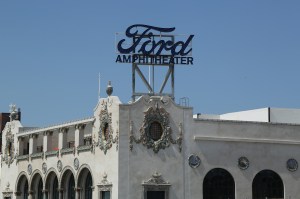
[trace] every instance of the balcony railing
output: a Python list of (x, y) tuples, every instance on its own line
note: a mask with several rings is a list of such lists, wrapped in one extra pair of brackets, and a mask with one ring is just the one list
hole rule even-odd
[(80, 145), (82, 146), (78, 146), (77, 149), (77, 153), (83, 152), (86, 151), (92, 151), (93, 148), (92, 145)]
[(20, 155), (16, 157), (17, 161), (20, 161), (27, 160), (28, 162), (29, 158), (29, 154), (25, 154), (27, 155)]
[(60, 150), (61, 155), (63, 155), (73, 153), (74, 155), (75, 151), (75, 148), (73, 147), (71, 148), (64, 148)]
[(38, 153), (34, 153), (30, 155), (31, 159), (34, 159), (43, 158), (44, 154), (44, 152), (40, 152)]
[(46, 159), (48, 157), (54, 156), (58, 156), (59, 152), (58, 150), (55, 150), (51, 151), (47, 151), (46, 150), (45, 155)]

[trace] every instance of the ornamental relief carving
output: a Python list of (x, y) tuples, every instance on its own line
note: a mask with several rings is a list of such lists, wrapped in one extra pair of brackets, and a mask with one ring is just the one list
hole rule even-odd
[(5, 148), (4, 155), (3, 159), (6, 164), (11, 165), (9, 164), (13, 163), (15, 157), (14, 150), (15, 152), (14, 139), (14, 135), (12, 133), (11, 129), (11, 125), (9, 124), (7, 124), (7, 128), (8, 128), (6, 135), (6, 143)]
[(100, 126), (98, 134), (98, 144), (100, 149), (106, 154), (108, 150), (112, 147), (113, 144), (116, 143), (116, 147), (118, 150), (118, 131), (116, 132), (116, 136), (117, 137), (113, 138), (112, 118), (112, 113), (109, 113), (107, 109), (107, 102), (102, 101), (102, 108), (100, 112)]
[(159, 108), (157, 103), (155, 107), (149, 107), (147, 111), (144, 114), (144, 119), (142, 127), (140, 129), (140, 138), (135, 138), (133, 130), (133, 121), (131, 121), (130, 126), (130, 138), (129, 136), (130, 143), (129, 145), (131, 152), (133, 148), (133, 142), (137, 143), (137, 144), (141, 143), (148, 148), (152, 148), (156, 154), (160, 149), (164, 149), (170, 146), (170, 144), (178, 144), (180, 153), (182, 148), (182, 141), (183, 137), (182, 130), (182, 123), (179, 124), (179, 135), (175, 141), (172, 137), (172, 130), (169, 123), (169, 114), (164, 108), (160, 107)]

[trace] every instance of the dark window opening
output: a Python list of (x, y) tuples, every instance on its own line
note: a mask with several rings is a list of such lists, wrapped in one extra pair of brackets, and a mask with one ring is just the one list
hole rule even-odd
[(37, 153), (43, 152), (43, 146), (37, 146)]
[(221, 169), (217, 168), (219, 169), (214, 169), (208, 172), (204, 179), (203, 188), (203, 199), (235, 199), (235, 187), (234, 180), (230, 173), (223, 169)]
[(92, 137), (88, 137), (84, 138), (84, 145), (88, 146), (92, 144)]
[(161, 138), (163, 130), (161, 124), (158, 122), (153, 122), (150, 126), (149, 130), (150, 138), (155, 141), (159, 140)]
[(147, 199), (165, 199), (165, 191), (147, 191)]
[(284, 192), (283, 183), (279, 175), (276, 173), (270, 170), (263, 170), (256, 175), (253, 181), (252, 188), (253, 195), (253, 199), (257, 199), (274, 198), (279, 199), (284, 198)]
[(58, 184), (58, 180), (56, 176), (53, 183), (52, 192), (52, 198), (55, 199), (59, 199)]
[(8, 156), (12, 155), (11, 154), (12, 146), (12, 144), (9, 140), (8, 145)]
[(38, 186), (37, 194), (37, 198), (43, 198), (43, 185), (42, 178), (40, 178)]
[(75, 185), (74, 178), (72, 175), (69, 180), (68, 189), (68, 199), (75, 199)]
[(75, 146), (75, 141), (72, 141), (68, 142), (68, 148), (74, 148)]
[(104, 130), (104, 139), (107, 140), (109, 139), (109, 127), (108, 123), (105, 123)]
[(110, 191), (101, 191), (101, 195), (100, 199), (110, 199)]
[(28, 199), (28, 184), (27, 180), (26, 180), (23, 191), (22, 194), (23, 192), (22, 197), (24, 199)]
[(93, 187), (92, 182), (92, 178), (90, 173), (89, 172), (86, 178), (85, 187), (85, 199), (92, 199), (92, 185)]

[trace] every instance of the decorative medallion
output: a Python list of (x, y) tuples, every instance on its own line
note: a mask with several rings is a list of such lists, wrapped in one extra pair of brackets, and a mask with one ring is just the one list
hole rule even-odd
[(287, 169), (292, 172), (296, 171), (298, 168), (298, 162), (294, 159), (289, 159), (287, 162)]
[(5, 147), (4, 156), (3, 158), (5, 163), (9, 165), (14, 162), (15, 157), (14, 150), (15, 150), (14, 141), (14, 136), (11, 130), (11, 124), (9, 123), (7, 123), (5, 128), (7, 128), (6, 133), (6, 143)]
[(44, 162), (42, 165), (42, 170), (43, 174), (46, 174), (47, 170), (47, 164)]
[(148, 148), (153, 148), (153, 150), (156, 154), (160, 149), (164, 149), (170, 146), (170, 143), (179, 145), (179, 150), (181, 153), (182, 133), (182, 123), (179, 124), (179, 137), (175, 140), (171, 137), (172, 132), (171, 128), (169, 124), (169, 115), (164, 108), (160, 107), (159, 109), (157, 102), (155, 107), (149, 107), (147, 111), (145, 112), (143, 124), (140, 130), (140, 136), (138, 139), (134, 137), (133, 128), (133, 123), (131, 120), (130, 129), (130, 150), (134, 149), (133, 148), (133, 142), (137, 143), (141, 143)]
[(189, 165), (190, 167), (195, 168), (196, 168), (200, 165), (201, 161), (199, 157), (200, 156), (198, 156), (194, 154), (193, 154), (191, 155), (190, 155), (188, 159)]
[(74, 161), (74, 166), (75, 170), (78, 170), (79, 166), (79, 162), (78, 158), (75, 158)]
[(240, 157), (238, 160), (238, 167), (243, 170), (246, 170), (249, 166), (249, 160), (245, 157)]
[(62, 164), (61, 160), (58, 160), (57, 164), (57, 168), (60, 173), (62, 170)]
[(116, 143), (118, 148), (118, 133), (114, 139), (113, 137), (112, 118), (112, 113), (109, 113), (107, 109), (107, 103), (103, 101), (102, 102), (102, 108), (100, 112), (100, 127), (98, 135), (99, 135), (98, 141), (100, 149), (106, 154), (108, 149), (110, 149), (111, 148), (113, 143)]
[(32, 165), (30, 163), (27, 168), (27, 171), (30, 176), (32, 173)]

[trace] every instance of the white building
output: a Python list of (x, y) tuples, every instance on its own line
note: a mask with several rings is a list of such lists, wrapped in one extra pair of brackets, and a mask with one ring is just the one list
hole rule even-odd
[(132, 104), (122, 104), (116, 95), (99, 100), (92, 117), (48, 127), (31, 129), (24, 127), (18, 120), (14, 120), (14, 110), (11, 114), (11, 122), (7, 123), (2, 135), (3, 145), (1, 181), (2, 198), (60, 199), (64, 198), (89, 199), (218, 199), (243, 199), (280, 198), (293, 199), (300, 198), (300, 175), (297, 162), (300, 158), (300, 110), (288, 109), (276, 109), (270, 108), (219, 115), (193, 115), (193, 108), (176, 105), (171, 98), (159, 96), (142, 96)]

